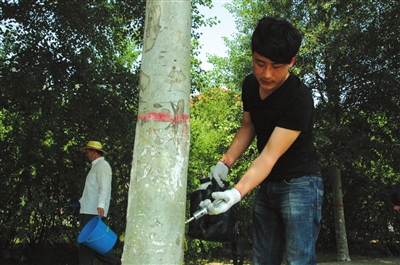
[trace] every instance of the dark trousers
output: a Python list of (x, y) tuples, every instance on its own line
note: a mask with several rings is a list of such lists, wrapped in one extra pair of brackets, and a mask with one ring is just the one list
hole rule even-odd
[[(92, 265), (93, 263), (94, 258), (96, 258), (104, 265), (116, 265), (121, 264), (121, 261), (111, 250), (103, 255), (95, 251), (89, 247), (83, 244), (79, 244), (79, 265)], [(93, 218), (97, 215), (81, 214), (80, 217), (80, 223), (81, 229)], [(104, 217), (103, 220), (104, 222)]]

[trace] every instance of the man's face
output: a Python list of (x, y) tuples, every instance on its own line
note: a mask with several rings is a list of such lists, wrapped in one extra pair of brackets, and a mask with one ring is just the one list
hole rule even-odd
[(253, 72), (260, 85), (260, 92), (265, 93), (265, 97), (269, 95), (278, 88), (282, 85), (289, 76), (289, 69), (293, 66), (295, 61), (295, 56), (289, 64), (281, 63), (276, 63), (267, 58), (262, 56), (255, 51), (252, 56), (253, 66)]
[(85, 152), (86, 157), (89, 162), (92, 162), (94, 159), (95, 155), (95, 151), (91, 149), (86, 149)]

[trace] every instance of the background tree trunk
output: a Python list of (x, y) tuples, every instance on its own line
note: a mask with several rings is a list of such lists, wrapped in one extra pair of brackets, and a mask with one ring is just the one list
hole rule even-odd
[(351, 261), (349, 254), (348, 248), (346, 231), (344, 210), (342, 189), (341, 182), (341, 174), (340, 170), (336, 165), (331, 169), (332, 175), (333, 201), (334, 206), (335, 226), (335, 230), (337, 245), (337, 253), (338, 261)]
[(185, 1), (173, 2), (169, 1), (146, 1), (146, 10), (145, 33), (140, 80), (139, 110), (137, 123), (128, 202), (126, 234), (122, 259), (123, 264), (183, 264), (183, 257), (184, 229), (186, 197), (186, 182), (189, 148), (189, 134), (190, 65), (191, 1)]

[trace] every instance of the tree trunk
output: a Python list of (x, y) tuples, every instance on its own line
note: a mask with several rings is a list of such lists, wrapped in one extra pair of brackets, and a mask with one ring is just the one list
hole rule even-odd
[(337, 253), (338, 261), (350, 261), (350, 258), (348, 249), (346, 231), (344, 210), (343, 201), (341, 182), (341, 174), (340, 170), (336, 165), (332, 169), (332, 176), (333, 194), (333, 198), (335, 221), (335, 229), (337, 245)]
[(137, 122), (128, 202), (126, 232), (122, 260), (122, 264), (183, 264), (184, 229), (186, 202), (186, 181), (189, 151), (189, 135), (190, 65), (191, 1), (180, 1), (176, 2), (166, 1), (147, 0), (146, 9), (145, 34), (140, 77), (139, 112)]

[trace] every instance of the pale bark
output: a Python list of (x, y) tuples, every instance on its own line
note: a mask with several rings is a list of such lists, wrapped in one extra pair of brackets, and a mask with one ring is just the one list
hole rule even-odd
[(190, 61), (191, 1), (153, 1), (147, 0), (146, 8), (145, 34), (140, 77), (140, 98), (129, 191), (126, 231), (122, 260), (122, 264), (183, 264), (183, 255), (186, 194), (186, 181), (189, 151), (189, 135)]
[(337, 255), (338, 261), (351, 261), (349, 254), (348, 248), (346, 231), (344, 210), (342, 189), (341, 182), (341, 174), (340, 170), (336, 165), (331, 169), (332, 175), (333, 194), (333, 198), (335, 221), (335, 230), (337, 245)]

